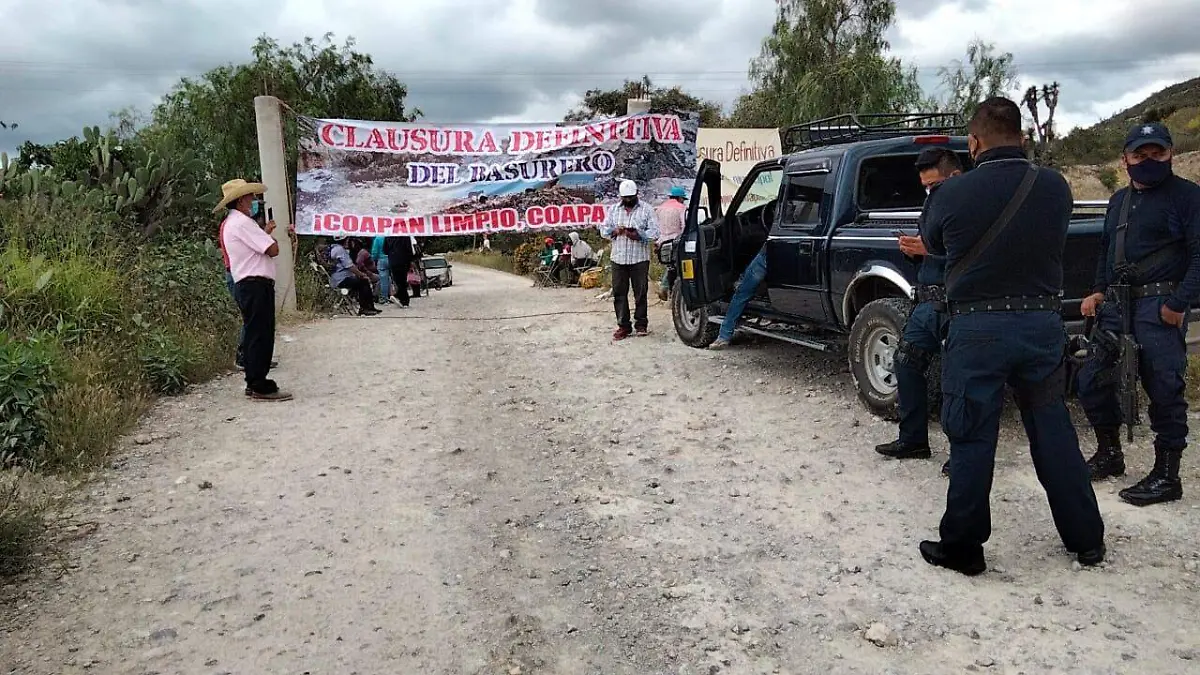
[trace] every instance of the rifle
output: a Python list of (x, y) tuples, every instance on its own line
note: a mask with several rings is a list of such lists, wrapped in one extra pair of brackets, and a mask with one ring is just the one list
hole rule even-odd
[(1117, 335), (1118, 355), (1117, 367), (1118, 383), (1118, 394), (1122, 416), (1127, 428), (1127, 442), (1133, 442), (1133, 426), (1141, 423), (1137, 389), (1138, 385), (1138, 364), (1140, 347), (1134, 339), (1134, 307), (1128, 273), (1123, 270), (1118, 270), (1117, 275), (1118, 283), (1111, 285), (1109, 289), (1118, 305), (1120, 316), (1120, 327)]

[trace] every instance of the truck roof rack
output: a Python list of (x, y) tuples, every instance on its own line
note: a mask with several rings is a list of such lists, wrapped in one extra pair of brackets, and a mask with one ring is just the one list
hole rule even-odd
[(788, 127), (783, 133), (783, 146), (785, 154), (807, 149), (859, 141), (922, 135), (959, 135), (965, 128), (958, 113), (912, 113), (843, 114)]

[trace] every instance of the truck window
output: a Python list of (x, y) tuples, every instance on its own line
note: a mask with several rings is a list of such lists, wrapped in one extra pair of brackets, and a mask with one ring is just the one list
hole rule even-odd
[(861, 162), (857, 186), (857, 204), (859, 209), (864, 211), (889, 209), (910, 210), (920, 209), (927, 196), (914, 166), (918, 153), (873, 157)]
[(747, 192), (737, 207), (735, 213), (740, 214), (755, 208), (763, 206), (777, 199), (779, 182), (783, 172), (781, 167), (767, 169), (751, 175), (747, 179), (752, 182)]
[(812, 175), (789, 176), (781, 218), (781, 226), (793, 229), (812, 229), (820, 223), (820, 206), (828, 173), (810, 174)]

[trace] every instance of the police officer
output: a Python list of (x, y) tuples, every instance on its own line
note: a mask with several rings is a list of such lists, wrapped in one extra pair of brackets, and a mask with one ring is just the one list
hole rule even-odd
[[(1132, 183), (1113, 195), (1109, 202), (1093, 294), (1083, 301), (1081, 309), (1086, 316), (1095, 316), (1102, 335), (1120, 331), (1120, 309), (1115, 301), (1106, 301), (1106, 289), (1120, 280), (1132, 285), (1133, 337), (1139, 345), (1139, 377), (1149, 400), (1149, 419), (1155, 435), (1155, 464), (1147, 477), (1118, 493), (1125, 502), (1141, 506), (1182, 499), (1179, 467), (1188, 432), (1184, 377), (1187, 366), (1185, 340), (1188, 307), (1200, 296), (1200, 186), (1172, 174), (1172, 137), (1164, 124), (1154, 123), (1135, 126), (1127, 136), (1121, 160)], [(1079, 399), (1097, 436), (1098, 450), (1088, 462), (1093, 481), (1125, 474), (1125, 465), (1119, 435), (1122, 419), (1115, 376), (1118, 354), (1117, 350), (1096, 350), (1079, 374)]]
[(1103, 523), (1064, 398), (1066, 389), (1065, 336), (1060, 310), (1065, 239), (1073, 207), (1071, 189), (1059, 173), (1033, 166), (1024, 156), (1020, 108), (1011, 100), (995, 97), (982, 103), (968, 126), (968, 148), (977, 168), (942, 185), (927, 201), (922, 239), (931, 254), (946, 256), (946, 287), (949, 324), (943, 352), (943, 428), (949, 439), (951, 465), (946, 510), (940, 525), (941, 541), (921, 541), (920, 551), (926, 562), (973, 576), (987, 569), (982, 549), (991, 532), (989, 496), (1006, 383), (1013, 386), (1037, 475), (1046, 492), (1053, 518), (1064, 545), (1084, 565), (1098, 565), (1104, 558)]
[[(941, 335), (941, 316), (937, 309), (945, 300), (943, 282), (945, 258), (929, 255), (919, 236), (900, 236), (900, 250), (908, 257), (921, 259), (917, 277), (916, 303), (906, 322), (902, 339), (897, 349), (894, 364), (898, 387), (899, 439), (876, 447), (878, 454), (897, 459), (925, 459), (931, 457), (928, 439), (928, 413), (926, 371), (940, 349)], [(953, 150), (940, 147), (926, 148), (918, 155), (916, 166), (921, 182), (930, 195), (944, 180), (962, 173), (962, 164)], [(949, 463), (948, 459), (941, 470), (948, 475)]]

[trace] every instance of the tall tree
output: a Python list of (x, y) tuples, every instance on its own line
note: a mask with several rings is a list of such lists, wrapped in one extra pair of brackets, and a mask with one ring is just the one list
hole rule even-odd
[(947, 112), (959, 112), (966, 121), (973, 115), (980, 102), (990, 97), (1003, 95), (1012, 91), (1018, 84), (1017, 71), (1013, 61), (1013, 54), (1009, 52), (997, 53), (994, 45), (977, 38), (968, 43), (965, 60), (956, 60), (949, 65), (938, 70), (945, 96), (940, 103)]
[(656, 87), (648, 76), (644, 76), (639, 80), (626, 80), (620, 88), (611, 90), (593, 89), (586, 92), (580, 107), (569, 112), (563, 120), (574, 122), (609, 116), (620, 116), (626, 114), (628, 99), (649, 96), (651, 100), (651, 112), (658, 113), (677, 111), (700, 113), (700, 126), (718, 126), (721, 122), (721, 106), (717, 103), (702, 99), (686, 92), (679, 85), (668, 88)]
[(777, 0), (777, 18), (770, 35), (764, 39), (760, 55), (750, 63), (750, 77), (755, 89), (738, 100), (730, 123), (737, 126), (780, 127), (803, 121), (842, 113), (869, 112), (904, 112), (916, 108), (922, 100), (915, 69), (905, 67), (898, 58), (887, 56), (889, 45), (883, 35), (895, 20), (895, 3), (891, 0)]
[[(314, 117), (398, 121), (413, 121), (421, 112), (405, 110), (406, 87), (395, 75), (375, 68), (371, 56), (355, 51), (352, 37), (339, 47), (328, 33), (320, 41), (310, 38), (286, 48), (265, 35), (254, 43), (251, 62), (218, 67), (195, 79), (184, 78), (153, 110), (151, 123), (141, 131), (143, 138), (172, 147), (194, 149), (212, 179), (223, 180), (240, 176), (250, 178), (260, 174), (253, 97), (266, 94), (280, 98), (295, 113)], [(296, 163), (295, 119), (285, 114), (285, 138), (290, 173), (294, 175)]]

